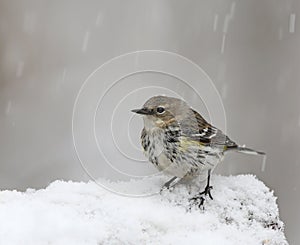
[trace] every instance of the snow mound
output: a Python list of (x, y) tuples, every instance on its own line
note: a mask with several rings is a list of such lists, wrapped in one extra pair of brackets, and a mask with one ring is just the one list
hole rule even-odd
[[(132, 244), (220, 244), (275, 245), (287, 244), (283, 231), (283, 224), (279, 219), (278, 209), (274, 195), (263, 183), (251, 175), (228, 176), (212, 176), (213, 194), (214, 200), (207, 200), (205, 204), (205, 210), (200, 209), (188, 200), (196, 194), (196, 187), (191, 187), (184, 185), (179, 185), (170, 191), (165, 191), (160, 195), (137, 198), (121, 196), (110, 192), (100, 187), (94, 182), (84, 183), (55, 181), (45, 189), (37, 190), (30, 189), (25, 192), (5, 191), (0, 191), (0, 244)], [(115, 185), (126, 186), (143, 184), (142, 180), (126, 182), (112, 183)]]

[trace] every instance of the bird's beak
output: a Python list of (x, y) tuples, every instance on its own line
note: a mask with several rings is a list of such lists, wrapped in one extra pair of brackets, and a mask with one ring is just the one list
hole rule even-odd
[(133, 112), (138, 114), (147, 115), (152, 115), (153, 114), (153, 110), (151, 110), (147, 108), (141, 108), (143, 109), (138, 109), (130, 110)]

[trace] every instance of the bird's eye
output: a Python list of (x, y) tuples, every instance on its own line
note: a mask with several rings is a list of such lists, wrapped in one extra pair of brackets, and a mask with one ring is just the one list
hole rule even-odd
[(165, 109), (162, 107), (157, 107), (156, 111), (157, 109), (157, 113), (161, 114), (165, 112)]

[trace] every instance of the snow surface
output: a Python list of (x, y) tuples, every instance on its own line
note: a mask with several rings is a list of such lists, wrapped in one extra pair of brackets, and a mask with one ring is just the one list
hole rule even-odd
[[(260, 181), (251, 175), (227, 176), (212, 176), (213, 187), (212, 194), (215, 200), (207, 200), (204, 211), (189, 202), (189, 198), (196, 193), (197, 187), (189, 187), (185, 185), (178, 185), (173, 190), (146, 197), (127, 197), (118, 195), (102, 188), (94, 182), (85, 183), (56, 181), (49, 185), (46, 189), (36, 190), (29, 189), (25, 192), (5, 191), (0, 191), (0, 244), (117, 244), (216, 244), (220, 245), (235, 244), (259, 245), (264, 244), (287, 244), (283, 231), (283, 223), (279, 220), (276, 199), (271, 191)], [(141, 180), (107, 184), (118, 185), (123, 188), (146, 184)], [(162, 184), (164, 180), (159, 178), (158, 183)]]

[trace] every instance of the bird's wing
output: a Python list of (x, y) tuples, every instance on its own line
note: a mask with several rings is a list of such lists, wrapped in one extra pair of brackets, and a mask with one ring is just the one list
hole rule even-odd
[(188, 120), (183, 120), (180, 124), (181, 129), (182, 133), (182, 136), (186, 137), (187, 139), (199, 142), (201, 145), (210, 146), (214, 145), (217, 146), (222, 146), (231, 147), (236, 146), (236, 143), (229, 139), (229, 137), (225, 135), (222, 131), (208, 123), (199, 113), (194, 110), (191, 110), (192, 112)]

